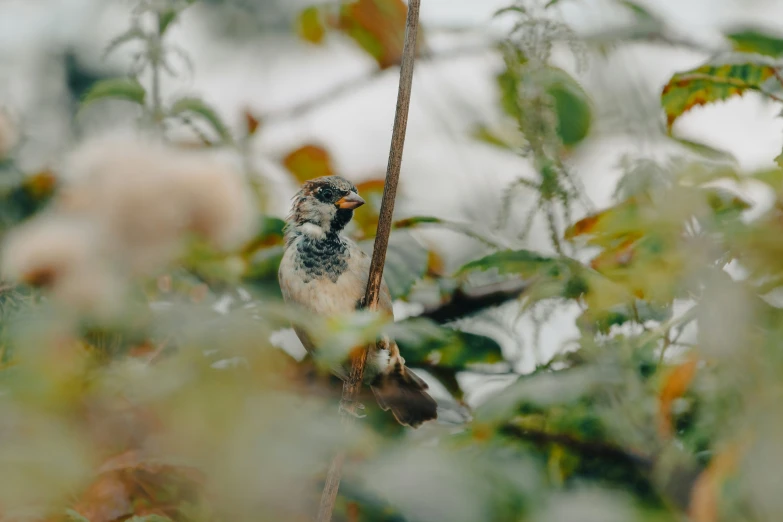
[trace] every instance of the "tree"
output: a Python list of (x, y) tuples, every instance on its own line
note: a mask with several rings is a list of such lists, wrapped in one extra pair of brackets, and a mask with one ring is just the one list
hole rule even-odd
[[(779, 357), (782, 319), (775, 294), (782, 280), (780, 237), (783, 166), (744, 173), (726, 152), (677, 137), (677, 121), (694, 107), (750, 94), (780, 104), (782, 38), (751, 27), (726, 31), (728, 54), (714, 54), (701, 65), (673, 75), (660, 92), (659, 136), (679, 145), (684, 154), (661, 161), (629, 156), (611, 207), (593, 210), (569, 159), (589, 143), (599, 116), (585, 86), (553, 60), (552, 48), (564, 45), (579, 60), (639, 39), (705, 51), (698, 43), (675, 37), (666, 20), (635, 2), (617, 1), (631, 15), (628, 27), (592, 35), (577, 34), (555, 15), (561, 2), (519, 1), (497, 14), (513, 22), (507, 36), (490, 46), (503, 63), (495, 79), (501, 120), (477, 123), (473, 137), (533, 169), (505, 188), (494, 230), (435, 216), (410, 216), (393, 221), (384, 275), (396, 300), (419, 305), (415, 316), (393, 323), (368, 309), (330, 321), (282, 305), (275, 275), (282, 252), (283, 217), (264, 213), (264, 202), (275, 195), (267, 177), (252, 167), (252, 142), (265, 132), (267, 120), (295, 115), (396, 71), (402, 60), (407, 6), (400, 0), (368, 0), (304, 8), (296, 18), (296, 33), (314, 46), (339, 37), (371, 57), (374, 71), (277, 114), (244, 113), (242, 133), (226, 122), (227, 116), (196, 95), (167, 99), (160, 84), (187, 53), (173, 46), (170, 32), (190, 9), (221, 17), (221, 2), (139, 1), (128, 30), (112, 41), (109, 52), (128, 46), (139, 54), (125, 77), (91, 75), (73, 124), (90, 111), (123, 104), (138, 116), (135, 134), (85, 139), (64, 154), (62, 166), (28, 173), (19, 154), (24, 127), (0, 112), (2, 276), (0, 299), (0, 514), (4, 520), (310, 520), (316, 512), (329, 459), (340, 453), (346, 459), (334, 516), (337, 520), (476, 521), (776, 520), (783, 511), (774, 488), (782, 423), (776, 401), (783, 384)], [(359, 392), (368, 417), (344, 429), (337, 412), (342, 387), (326, 368), (384, 333), (396, 338), (409, 365), (427, 374), (444, 409), (443, 422), (411, 432), (377, 409), (366, 389)], [(502, 322), (506, 312), (533, 325), (539, 357), (534, 371), (522, 373), (487, 325)], [(279, 160), (292, 184), (337, 172), (329, 149), (306, 141)], [(443, 253), (415, 235), (422, 228), (460, 233), (477, 241), (472, 260), (453, 271), (444, 267)], [(383, 179), (357, 184), (367, 202), (350, 232), (370, 252), (378, 229)], [(272, 334), (294, 322), (322, 344), (320, 357), (299, 359), (273, 345)], [(575, 337), (567, 347), (544, 346), (536, 332), (560, 310), (576, 310)], [(466, 375), (505, 380), (503, 387), (486, 386), (482, 402), (466, 400)], [(535, 222), (543, 223), (551, 242), (548, 251), (520, 248)], [(774, 202), (765, 211), (745, 200), (739, 189), (748, 182), (763, 188)], [(450, 59), (431, 50), (426, 26), (415, 48), (420, 61)], [(219, 159), (222, 154), (237, 159), (238, 168)], [(509, 227), (522, 234), (509, 241)]]

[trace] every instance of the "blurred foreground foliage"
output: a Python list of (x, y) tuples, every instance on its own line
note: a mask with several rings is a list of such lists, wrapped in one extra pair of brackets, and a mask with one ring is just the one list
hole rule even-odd
[[(501, 13), (517, 21), (499, 48), (505, 66), (496, 76), (503, 124), (478, 123), (475, 138), (518, 154), (538, 175), (516, 181), (498, 206), (507, 221), (520, 187), (537, 194), (526, 221), (540, 213), (548, 223), (554, 254), (511, 248), (471, 225), (424, 215), (397, 221), (387, 258), (386, 277), (394, 298), (419, 305), (420, 316), (393, 323), (370, 312), (323, 320), (281, 305), (275, 277), (283, 246), (283, 217), (256, 212), (271, 197), (262, 176), (245, 165), (240, 178), (211, 160), (212, 151), (246, 159), (248, 142), (265, 130), (263, 121), (247, 111), (239, 136), (208, 103), (196, 97), (162, 99), (159, 76), (171, 73), (169, 59), (183, 52), (169, 46), (166, 33), (192, 1), (139, 2), (128, 31), (113, 41), (110, 50), (131, 42), (143, 45), (127, 77), (98, 79), (83, 90), (81, 112), (112, 98), (138, 107), (138, 127), (158, 137), (152, 142), (130, 138), (77, 146), (58, 169), (27, 173), (17, 164), (13, 124), (0, 113), (0, 232), (3, 237), (3, 283), (0, 287), (0, 519), (11, 521), (271, 521), (312, 519), (328, 459), (340, 447), (348, 448), (349, 460), (336, 515), (339, 520), (394, 521), (769, 521), (783, 516), (776, 484), (783, 422), (777, 403), (783, 388), (783, 319), (778, 296), (783, 277), (783, 169), (748, 173), (707, 159), (629, 160), (612, 206), (575, 220), (570, 215), (583, 198), (566, 159), (590, 134), (595, 116), (588, 95), (573, 76), (549, 62), (552, 41), (566, 42), (577, 54), (587, 45), (608, 53), (609, 36), (582, 39), (546, 13), (560, 2), (519, 2)], [(441, 421), (412, 432), (402, 429), (365, 394), (368, 418), (346, 434), (336, 414), (340, 385), (324, 368), (384, 333), (396, 338), (408, 362), (440, 383)], [(661, 133), (671, 133), (676, 120), (693, 107), (752, 91), (779, 102), (782, 39), (746, 26), (726, 33), (734, 54), (675, 75), (662, 91)], [(401, 0), (358, 0), (333, 9), (322, 5), (304, 8), (295, 26), (303, 40), (322, 45), (332, 30), (349, 39), (385, 70), (399, 62), (406, 7)], [(492, 308), (509, 303), (520, 317), (543, 309), (577, 309), (574, 341), (522, 376), (496, 339), (481, 334), (480, 322), (493, 320)], [(447, 272), (442, 254), (419, 240), (415, 230), (423, 226), (456, 231), (478, 240), (484, 248), (460, 269)], [(304, 143), (279, 160), (294, 184), (336, 171), (328, 150), (316, 143)], [(634, 15), (631, 25), (611, 34), (611, 41), (670, 40), (664, 21), (632, 1), (619, 2)], [(358, 185), (368, 204), (358, 212), (348, 232), (370, 251), (384, 182), (373, 178)], [(269, 340), (292, 323), (308, 330), (323, 348), (319, 359), (293, 357)], [(470, 411), (465, 400), (467, 375), (506, 379)], [(737, 189), (747, 183), (765, 189), (773, 203), (753, 217)], [(199, 147), (170, 137), (177, 125), (190, 129)]]

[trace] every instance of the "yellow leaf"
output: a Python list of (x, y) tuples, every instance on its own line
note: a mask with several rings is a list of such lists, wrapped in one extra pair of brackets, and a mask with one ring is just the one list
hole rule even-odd
[(314, 44), (321, 44), (325, 36), (325, 29), (319, 8), (316, 6), (310, 6), (301, 11), (297, 20), (297, 32), (302, 39)]
[(357, 211), (354, 216), (354, 220), (360, 231), (360, 239), (374, 237), (377, 231), (377, 227), (384, 185), (384, 179), (375, 179), (363, 182), (357, 185), (358, 192), (367, 203)]

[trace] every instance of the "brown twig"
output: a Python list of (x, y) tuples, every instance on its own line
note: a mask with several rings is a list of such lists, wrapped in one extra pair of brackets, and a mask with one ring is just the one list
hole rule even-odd
[[(400, 77), (395, 118), (377, 231), (364, 301), (364, 305), (371, 310), (377, 310), (388, 243), (393, 221), (393, 212), (402, 159), (411, 95), (420, 4), (420, 0), (409, 0), (404, 46), (400, 70)], [(341, 406), (345, 412), (343, 418), (346, 425), (351, 425), (356, 414), (356, 399), (360, 392), (368, 349), (364, 347), (352, 358), (352, 365), (348, 380), (344, 382)], [(340, 483), (345, 456), (345, 451), (341, 450), (333, 459), (328, 471), (319, 507), (317, 522), (330, 522)]]

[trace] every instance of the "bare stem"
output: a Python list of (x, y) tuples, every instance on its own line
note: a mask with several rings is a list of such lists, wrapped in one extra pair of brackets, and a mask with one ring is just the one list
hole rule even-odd
[[(401, 62), (398, 96), (389, 157), (377, 231), (364, 301), (364, 305), (371, 310), (377, 310), (387, 249), (393, 222), (394, 205), (401, 167), (412, 87), (420, 4), (420, 0), (409, 0), (404, 47)], [(367, 347), (362, 347), (352, 359), (352, 365), (348, 380), (343, 384), (342, 403), (343, 409), (349, 412), (343, 416), (345, 426), (351, 426), (355, 417), (356, 399), (361, 388), (367, 356)], [(341, 449), (333, 459), (328, 471), (317, 518), (317, 522), (330, 522), (340, 483), (345, 455), (345, 451)]]

